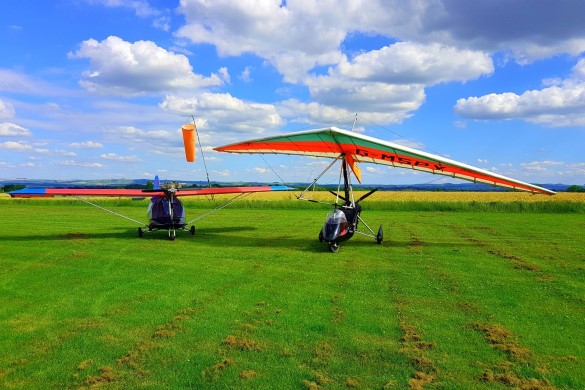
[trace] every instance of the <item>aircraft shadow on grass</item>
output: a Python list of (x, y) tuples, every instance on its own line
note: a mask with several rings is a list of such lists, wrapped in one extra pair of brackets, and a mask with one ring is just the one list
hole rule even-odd
[[(307, 252), (322, 253), (322, 245), (317, 238), (302, 236), (294, 237), (283, 235), (268, 238), (262, 235), (235, 235), (225, 234), (231, 232), (247, 231), (257, 230), (254, 228), (247, 227), (245, 228), (230, 228), (226, 229), (222, 228), (201, 229), (192, 242), (201, 244), (207, 246), (214, 246), (230, 248), (285, 248), (287, 249)], [(477, 246), (472, 243), (450, 242), (452, 241), (438, 242), (428, 242), (414, 243), (411, 241), (402, 241), (388, 240), (382, 245), (391, 248), (398, 248), (403, 249), (411, 247), (441, 248), (457, 250), (463, 247), (472, 247)], [(368, 240), (355, 240), (353, 246), (358, 251), (377, 246)], [(388, 258), (393, 257), (389, 253)]]
[[(255, 226), (232, 226), (230, 227), (208, 227), (199, 229), (195, 236), (183, 241), (210, 247), (241, 248), (285, 248), (307, 252), (322, 253), (322, 244), (316, 239), (309, 239), (304, 236), (294, 237), (283, 235), (268, 238), (262, 235), (255, 234), (243, 235), (236, 235), (232, 233), (248, 232), (252, 233), (258, 230)], [(114, 229), (101, 232), (75, 232), (75, 231), (42, 235), (0, 236), (0, 241), (29, 243), (41, 241), (53, 241), (74, 242), (80, 240), (103, 240), (136, 237), (135, 229), (121, 228)], [(420, 242), (388, 240), (383, 244), (389, 248), (399, 248), (403, 249), (411, 247), (443, 248), (455, 250), (464, 247), (475, 246), (471, 243), (451, 242)], [(353, 246), (359, 251), (373, 246), (370, 240), (356, 240)], [(140, 240), (137, 236), (135, 242), (142, 240), (160, 240), (162, 232), (152, 232), (152, 234), (145, 234)], [(162, 240), (165, 244), (174, 245), (172, 241)], [(389, 259), (393, 256), (389, 254)]]
[[(113, 228), (114, 230), (99, 232), (94, 231), (90, 232), (76, 232), (74, 231), (62, 233), (56, 233), (44, 235), (41, 234), (17, 236), (4, 236), (0, 235), (0, 241), (15, 242), (53, 241), (70, 241), (81, 240), (104, 239), (136, 238), (136, 229), (120, 228)], [(212, 235), (222, 234), (231, 232), (250, 231), (256, 230), (256, 227), (235, 227), (205, 228), (205, 234)], [(159, 239), (164, 236), (163, 233), (155, 232), (151, 234), (146, 234), (141, 239)], [(195, 238), (191, 240), (197, 240), (197, 236)]]

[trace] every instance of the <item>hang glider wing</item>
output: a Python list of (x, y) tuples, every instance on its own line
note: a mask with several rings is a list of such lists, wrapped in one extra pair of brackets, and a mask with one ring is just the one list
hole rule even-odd
[[(120, 189), (82, 189), (60, 188), (27, 188), (10, 192), (9, 195), (14, 198), (49, 197), (72, 196), (76, 196), (125, 197), (165, 196), (165, 192), (161, 190)], [(259, 192), (282, 191), (294, 189), (286, 186), (252, 186), (250, 187), (232, 187), (189, 189), (178, 189), (175, 193), (175, 197), (184, 196), (212, 195), (221, 194), (246, 193)]]
[(269, 153), (303, 155), (318, 157), (337, 158), (345, 156), (350, 166), (359, 179), (360, 170), (355, 163), (359, 162), (379, 164), (428, 172), (479, 183), (542, 194), (553, 195), (553, 191), (534, 185), (500, 175), (436, 155), (389, 142), (332, 127), (293, 133), (242, 142), (214, 148), (221, 152), (262, 154)]

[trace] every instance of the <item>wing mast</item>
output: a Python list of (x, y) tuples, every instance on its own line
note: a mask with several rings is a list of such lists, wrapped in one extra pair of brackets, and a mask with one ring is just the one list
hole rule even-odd
[(342, 172), (344, 184), (345, 206), (354, 206), (353, 192), (352, 189), (348, 167), (348, 165), (345, 154), (342, 158)]

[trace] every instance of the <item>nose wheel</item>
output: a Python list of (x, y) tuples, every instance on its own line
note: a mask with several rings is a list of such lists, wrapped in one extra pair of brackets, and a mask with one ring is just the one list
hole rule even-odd
[(329, 249), (332, 253), (336, 253), (338, 252), (340, 247), (339, 243), (335, 242), (330, 242), (329, 245)]

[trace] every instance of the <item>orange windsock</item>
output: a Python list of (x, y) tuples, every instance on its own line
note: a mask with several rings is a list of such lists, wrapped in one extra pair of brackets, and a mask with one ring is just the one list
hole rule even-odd
[(184, 124), (182, 127), (182, 131), (186, 160), (189, 162), (195, 162), (195, 136), (196, 126), (193, 124)]

